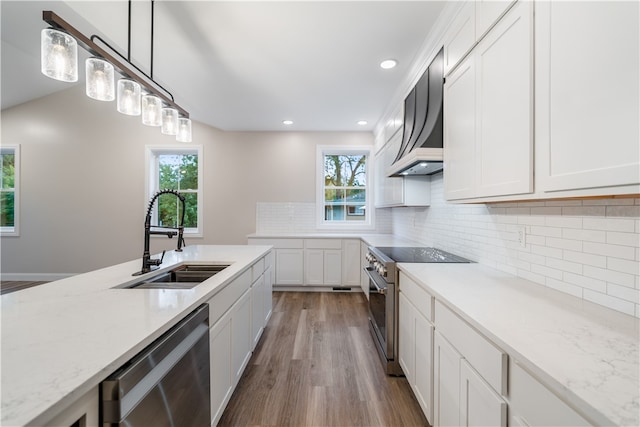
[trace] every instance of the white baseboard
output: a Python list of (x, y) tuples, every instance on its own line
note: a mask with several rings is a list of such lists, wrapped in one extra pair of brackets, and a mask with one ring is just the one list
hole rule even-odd
[(4, 273), (0, 275), (0, 281), (53, 281), (63, 279), (73, 276), (77, 274), (64, 274), (42, 273)]

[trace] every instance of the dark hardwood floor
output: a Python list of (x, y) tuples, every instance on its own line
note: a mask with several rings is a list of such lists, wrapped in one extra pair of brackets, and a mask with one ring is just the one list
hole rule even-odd
[(49, 282), (43, 281), (4, 281), (0, 283), (0, 294), (5, 294), (17, 291), (31, 287), (43, 284)]
[(266, 329), (219, 423), (220, 426), (429, 426), (405, 378), (385, 376), (368, 328), (366, 297), (360, 293), (274, 292), (274, 310)]

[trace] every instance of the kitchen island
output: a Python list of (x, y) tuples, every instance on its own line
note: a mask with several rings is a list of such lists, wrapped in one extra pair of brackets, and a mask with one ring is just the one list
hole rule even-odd
[[(2, 426), (42, 425), (47, 423), (95, 388), (104, 379), (200, 305), (208, 301), (249, 270), (249, 277), (252, 265), (270, 252), (270, 246), (188, 246), (181, 252), (167, 252), (160, 269), (143, 276), (132, 277), (132, 273), (140, 270), (141, 263), (139, 259), (1, 296), (2, 357), (1, 362), (2, 412), (0, 422)], [(191, 289), (127, 289), (122, 287), (185, 262), (231, 264), (227, 268)]]

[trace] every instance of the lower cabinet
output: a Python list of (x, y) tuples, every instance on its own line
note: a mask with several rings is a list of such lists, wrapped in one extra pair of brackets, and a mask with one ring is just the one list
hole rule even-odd
[(362, 290), (367, 298), (369, 300), (369, 279), (368, 275), (364, 271), (364, 269), (369, 266), (369, 262), (365, 258), (368, 251), (368, 245), (363, 242), (360, 242), (360, 285)]
[(420, 306), (425, 303), (430, 304), (430, 299), (411, 300), (412, 293), (403, 292), (402, 285), (407, 283), (401, 279), (401, 287), (399, 297), (399, 363), (429, 423), (433, 424), (433, 366), (432, 361), (434, 326), (418, 309), (411, 301)]
[(360, 267), (361, 251), (360, 240), (356, 239), (344, 239), (342, 242), (342, 286), (356, 288), (361, 286), (361, 271)]
[(303, 249), (275, 249), (275, 272), (276, 284), (283, 285), (302, 285), (304, 281), (303, 271)]
[(272, 297), (271, 293), (272, 285), (272, 254), (267, 254), (208, 301), (210, 310), (210, 365), (211, 425), (216, 425), (220, 419), (229, 400), (245, 369), (271, 313)]
[(460, 426), (460, 364), (462, 357), (443, 337), (436, 329), (434, 340), (434, 427), (439, 426)]
[(340, 286), (342, 278), (341, 266), (342, 260), (342, 251), (337, 249), (305, 249), (304, 254), (304, 285), (318, 286), (327, 285)]
[(493, 390), (471, 366), (467, 361), (463, 359), (460, 366), (460, 425), (467, 426), (507, 426), (507, 405), (503, 398)]

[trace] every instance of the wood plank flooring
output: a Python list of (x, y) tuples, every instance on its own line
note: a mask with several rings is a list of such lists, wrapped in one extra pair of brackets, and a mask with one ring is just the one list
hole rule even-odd
[(219, 423), (220, 426), (429, 426), (404, 377), (390, 377), (384, 373), (368, 328), (366, 297), (362, 293), (300, 292), (274, 292), (274, 310), (266, 329)]
[(0, 283), (0, 294), (5, 294), (17, 291), (31, 287), (40, 285), (49, 282), (43, 281), (4, 281)]

